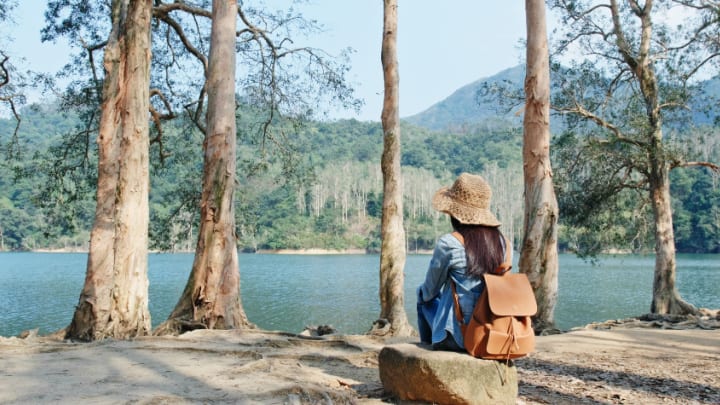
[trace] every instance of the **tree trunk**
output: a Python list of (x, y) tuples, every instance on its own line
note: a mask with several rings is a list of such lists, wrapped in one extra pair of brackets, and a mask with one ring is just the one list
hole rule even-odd
[(149, 334), (151, 326), (148, 303), (147, 255), (149, 211), (148, 199), (149, 179), (149, 88), (151, 0), (112, 0), (112, 29), (105, 49), (104, 62), (106, 73), (103, 90), (102, 112), (98, 140), (99, 153), (95, 219), (91, 233), (85, 283), (71, 323), (66, 332), (66, 338), (84, 340), (97, 340), (109, 337), (122, 339)]
[(633, 69), (646, 104), (648, 130), (647, 134), (648, 178), (649, 191), (655, 223), (655, 247), (656, 259), (653, 288), (653, 297), (651, 305), (651, 312), (661, 314), (688, 314), (697, 313), (697, 309), (681, 299), (675, 285), (676, 257), (669, 183), (669, 168), (663, 144), (663, 120), (659, 98), (659, 83), (653, 67), (653, 61), (650, 57), (653, 24), (651, 20), (652, 2), (647, 3), (640, 14), (641, 22), (641, 39), (637, 58), (633, 58), (627, 51), (628, 47), (624, 42), (624, 37), (620, 28), (618, 3), (613, 0), (610, 5), (615, 23), (615, 31), (621, 51), (628, 66)]
[[(377, 334), (386, 332), (395, 336), (410, 336), (415, 333), (408, 321), (404, 306), (404, 268), (406, 257), (405, 234), (403, 223), (403, 192), (400, 162), (399, 89), (399, 80), (396, 45), (397, 41), (397, 0), (384, 0), (384, 21), (381, 57), (384, 75), (384, 101), (381, 120), (383, 128), (384, 147), (381, 162), (381, 167), (383, 174), (383, 203), (381, 227), (380, 284), (380, 299), (381, 307), (380, 322), (376, 322), (371, 333)], [(389, 323), (389, 332), (387, 329), (384, 320)]]
[(541, 0), (526, 0), (527, 48), (527, 69), (525, 81), (526, 102), (524, 116), (523, 152), (525, 195), (524, 235), (519, 265), (520, 271), (527, 275), (533, 287), (538, 305), (538, 311), (534, 318), (534, 327), (537, 332), (554, 327), (554, 310), (557, 300), (558, 278), (557, 230), (558, 208), (552, 181), (552, 172), (549, 149), (550, 145), (549, 109), (550, 103), (549, 59), (546, 28), (545, 2)]
[[(651, 147), (653, 151), (651, 157), (650, 194), (655, 222), (655, 250), (656, 256), (654, 273), (653, 294), (651, 309), (651, 313), (664, 314), (675, 314), (680, 315), (697, 313), (697, 309), (692, 305), (682, 300), (676, 288), (675, 278), (676, 272), (676, 253), (674, 237), (671, 202), (669, 188), (669, 176), (667, 166), (664, 161), (658, 142), (653, 142)], [(654, 141), (662, 140), (662, 131), (659, 127), (655, 132)]]
[(237, 0), (213, 0), (211, 38), (207, 83), (208, 102), (207, 111), (207, 130), (204, 143), (204, 159), (203, 188), (201, 200), (201, 220), (192, 271), (182, 296), (167, 321), (157, 328), (155, 334), (179, 333), (197, 328), (222, 329), (253, 327), (247, 318), (240, 301), (240, 282), (235, 230), (234, 195), (236, 180), (235, 60)]

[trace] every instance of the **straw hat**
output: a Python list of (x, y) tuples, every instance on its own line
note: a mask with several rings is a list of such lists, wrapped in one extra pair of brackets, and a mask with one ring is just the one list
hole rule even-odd
[(495, 227), (502, 225), (495, 216), (489, 209), (492, 192), (487, 182), (480, 176), (467, 173), (462, 173), (450, 188), (444, 187), (438, 190), (435, 194), (432, 201), (433, 207), (437, 210), (448, 214), (455, 218), (462, 223)]

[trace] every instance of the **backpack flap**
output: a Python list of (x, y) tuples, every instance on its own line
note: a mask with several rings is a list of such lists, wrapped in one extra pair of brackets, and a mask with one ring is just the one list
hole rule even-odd
[(535, 350), (535, 338), (530, 319), (529, 317), (508, 317), (503, 319), (507, 322), (500, 324), (493, 324), (499, 329), (493, 329), (488, 332), (486, 347), (487, 354), (485, 358), (505, 359), (521, 357)]
[(497, 316), (533, 316), (537, 311), (537, 305), (532, 288), (526, 275), (522, 273), (507, 273), (503, 275), (484, 274), (484, 277), (490, 309)]

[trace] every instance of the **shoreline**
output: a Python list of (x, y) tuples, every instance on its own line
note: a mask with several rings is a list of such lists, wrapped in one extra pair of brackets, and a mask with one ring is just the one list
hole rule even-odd
[[(259, 249), (255, 251), (244, 251), (238, 248), (238, 255), (266, 254), (287, 255), (377, 255), (381, 252), (368, 251), (363, 248), (333, 249), (316, 248), (305, 248), (301, 249)], [(43, 248), (37, 249), (18, 251), (0, 251), (2, 253), (89, 253), (88, 248)], [(605, 251), (598, 256), (654, 256), (653, 252), (641, 253), (634, 253), (629, 251), (619, 250)], [(156, 254), (193, 254), (196, 250), (178, 250), (172, 251), (150, 250), (147, 253)], [(420, 249), (406, 252), (406, 255), (433, 255), (433, 249)], [(687, 254), (698, 255), (720, 255), (720, 253), (700, 253), (678, 252), (679, 255)], [(573, 251), (559, 251), (558, 254), (575, 255)], [(515, 249), (515, 253), (520, 254)]]
[[(301, 255), (379, 255), (380, 251), (369, 251), (365, 248), (330, 249), (326, 248), (312, 248), (290, 249), (258, 249), (254, 251), (248, 249), (238, 248), (238, 255), (258, 254)], [(89, 253), (88, 247), (65, 247), (63, 248), (43, 248), (19, 251), (5, 250), (0, 250), (1, 253)], [(654, 256), (655, 252), (649, 252), (633, 253), (632, 251), (624, 249), (611, 249), (607, 251), (599, 253), (597, 257), (610, 256)], [(177, 250), (173, 251), (153, 250), (148, 250), (148, 253), (159, 254), (192, 254), (196, 251), (192, 249), (190, 250)], [(406, 255), (433, 255), (433, 249), (417, 249), (419, 250), (406, 251)], [(678, 255), (720, 255), (720, 253), (707, 253), (677, 252)], [(567, 250), (565, 251), (558, 251), (558, 254), (571, 255), (577, 255), (574, 251)], [(514, 254), (519, 254), (519, 251), (513, 250)]]
[(255, 252), (239, 253), (242, 254), (266, 254), (289, 255), (344, 255), (373, 254), (366, 251), (366, 249), (332, 249), (310, 248), (304, 249), (259, 249)]
[[(260, 249), (254, 252), (244, 252), (240, 250), (238, 252), (239, 255), (265, 254), (282, 255), (378, 255), (380, 252), (369, 252), (365, 249), (360, 248), (338, 249), (308, 248), (303, 249)], [(82, 253), (86, 254), (90, 252), (86, 249), (74, 248), (63, 248), (51, 249), (36, 249), (24, 251), (0, 251), (0, 253)], [(193, 254), (195, 250), (158, 251), (151, 250), (147, 253), (154, 254)], [(430, 255), (434, 252), (431, 250), (416, 250), (418, 251), (407, 252), (406, 255)]]

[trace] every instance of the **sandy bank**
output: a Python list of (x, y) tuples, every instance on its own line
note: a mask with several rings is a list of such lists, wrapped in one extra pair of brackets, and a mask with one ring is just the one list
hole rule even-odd
[[(44, 337), (0, 338), (0, 404), (51, 403), (178, 403), (182, 404), (209, 403), (349, 403), (376, 404), (392, 402), (383, 392), (377, 368), (377, 355), (383, 345), (399, 341), (366, 336), (328, 336), (317, 338), (267, 331), (215, 331), (199, 330), (177, 337), (149, 337), (126, 341), (108, 341), (89, 343), (73, 343)], [(623, 403), (639, 404), (660, 403), (720, 403), (720, 330), (699, 330), (626, 329), (594, 330), (585, 329), (557, 335), (539, 337), (536, 354), (517, 362), (520, 379), (518, 404)]]
[(345, 249), (337, 250), (329, 249), (311, 248), (306, 249), (281, 249), (263, 250), (259, 250), (255, 253), (262, 254), (268, 254), (291, 255), (336, 255), (365, 254), (367, 253), (365, 249)]

